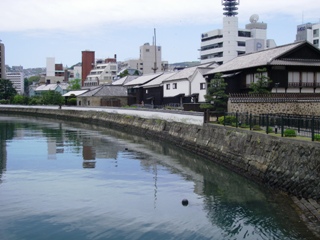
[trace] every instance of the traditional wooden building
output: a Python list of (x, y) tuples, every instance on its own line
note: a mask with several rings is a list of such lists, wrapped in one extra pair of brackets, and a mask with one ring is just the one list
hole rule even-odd
[(270, 78), (272, 82), (269, 87), (273, 93), (320, 93), (320, 50), (307, 42), (299, 42), (281, 46), (274, 48), (253, 53), (241, 55), (206, 73), (205, 74), (208, 84), (216, 73), (222, 73), (222, 76), (228, 84), (227, 93), (248, 93), (250, 90), (250, 83), (257, 81), (257, 77), (258, 69), (266, 68), (266, 75)]
[(128, 105), (128, 97), (127, 90), (125, 87), (121, 86), (105, 85), (101, 85), (101, 86), (91, 89), (85, 93), (78, 96), (77, 97), (77, 105), (80, 106), (103, 106), (122, 107)]

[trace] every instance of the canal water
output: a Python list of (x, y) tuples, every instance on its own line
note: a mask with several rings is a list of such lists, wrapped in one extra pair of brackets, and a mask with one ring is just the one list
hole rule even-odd
[[(103, 127), (46, 119), (19, 117), (0, 115), (0, 240), (28, 240), (117, 239), (167, 239), (213, 239), (217, 240), (242, 239), (282, 239), (316, 239), (300, 220), (293, 207), (291, 200), (283, 195), (257, 185), (238, 175), (197, 156), (168, 144), (152, 139), (146, 139)], [(185, 199), (189, 200), (186, 206), (181, 203)]]

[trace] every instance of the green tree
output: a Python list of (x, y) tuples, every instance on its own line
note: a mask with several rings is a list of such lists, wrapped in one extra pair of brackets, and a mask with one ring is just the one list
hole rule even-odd
[(42, 103), (46, 105), (58, 105), (60, 106), (64, 104), (64, 98), (60, 93), (55, 91), (49, 90), (44, 92), (41, 97), (42, 97)]
[(13, 98), (17, 93), (16, 89), (14, 88), (12, 82), (10, 80), (4, 79), (0, 79), (0, 99), (2, 99), (9, 100)]
[(12, 103), (15, 104), (28, 104), (28, 97), (18, 94), (16, 94), (13, 98)]
[(69, 85), (67, 89), (70, 90), (80, 90), (81, 88), (81, 83), (80, 85), (81, 80), (77, 78), (75, 79), (69, 80)]
[(258, 73), (254, 76), (256, 76), (257, 81), (250, 84), (250, 88), (253, 90), (248, 93), (252, 94), (266, 94), (270, 93), (270, 89), (269, 87), (272, 82), (272, 81), (267, 75), (267, 70), (266, 68), (257, 69), (257, 71)]
[(40, 76), (32, 76), (28, 78), (28, 85), (32, 85), (34, 81), (35, 82), (39, 82), (40, 80)]
[(128, 75), (129, 75), (129, 74), (128, 70), (124, 70), (121, 74), (120, 72), (120, 78), (124, 77)]
[(226, 91), (227, 84), (222, 77), (222, 73), (216, 73), (213, 78), (210, 82), (208, 86), (207, 92), (204, 96), (206, 103), (200, 105), (200, 108), (205, 109), (212, 109), (216, 111), (225, 111), (227, 107), (228, 94), (227, 96)]

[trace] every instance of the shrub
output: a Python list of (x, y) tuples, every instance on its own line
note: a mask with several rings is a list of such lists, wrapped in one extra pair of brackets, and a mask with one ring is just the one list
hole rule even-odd
[(9, 100), (1, 99), (0, 102), (0, 104), (9, 104)]
[(284, 136), (287, 137), (296, 137), (296, 131), (292, 129), (286, 129), (284, 132)]
[(77, 104), (77, 99), (75, 98), (70, 98), (67, 100), (67, 104), (69, 105), (76, 106)]
[(262, 130), (259, 125), (255, 125), (251, 128), (255, 131), (261, 131)]
[(230, 125), (234, 126), (232, 125), (236, 126), (236, 117), (234, 116), (222, 116), (218, 118), (218, 120), (219, 124), (223, 124), (222, 125), (226, 124)]
[(315, 142), (316, 141), (320, 141), (320, 134), (315, 134), (314, 137)]
[(268, 133), (273, 133), (273, 131), (272, 127), (268, 127), (267, 132)]

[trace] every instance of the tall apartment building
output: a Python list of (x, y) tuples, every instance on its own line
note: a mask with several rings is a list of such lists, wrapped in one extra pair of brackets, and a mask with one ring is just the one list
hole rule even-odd
[(320, 37), (320, 33), (319, 35), (320, 27), (320, 23), (306, 23), (297, 26), (297, 31), (296, 38), (295, 42), (303, 41), (307, 41), (314, 45), (315, 47), (320, 48), (320, 43), (319, 45)]
[(263, 50), (268, 48), (272, 48), (276, 46), (275, 41), (267, 38), (267, 23), (258, 22), (259, 16), (255, 14), (250, 17), (250, 23), (245, 26), (245, 29), (238, 29), (238, 17), (236, 17), (239, 3), (239, 0), (222, 0), (222, 4), (224, 7), (223, 28), (206, 32), (201, 35), (201, 42), (200, 57), (201, 63), (206, 63), (215, 61), (219, 64), (222, 64), (242, 54)]
[(140, 71), (144, 74), (147, 74), (161, 72), (166, 71), (168, 68), (168, 62), (166, 61), (162, 61), (162, 50), (161, 46), (157, 46), (156, 44), (151, 45), (148, 43), (143, 44), (145, 45), (140, 46), (140, 55), (139, 59), (131, 59), (124, 62), (127, 68), (129, 68), (136, 69)]
[(23, 95), (24, 93), (24, 73), (22, 72), (8, 72), (6, 75), (6, 79), (10, 80), (12, 82), (13, 86), (19, 94)]
[(84, 50), (86, 51), (82, 51), (82, 75), (81, 73), (82, 86), (84, 86), (84, 82), (87, 77), (92, 69), (94, 68), (95, 62), (95, 53), (94, 51)]
[(5, 59), (5, 48), (4, 44), (3, 44), (0, 39), (0, 79), (6, 79), (6, 74)]

